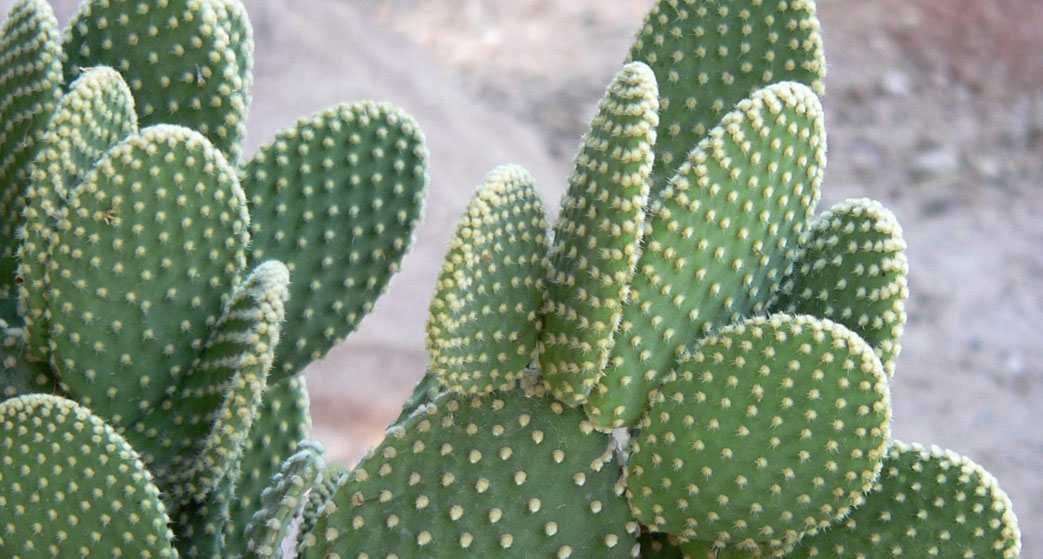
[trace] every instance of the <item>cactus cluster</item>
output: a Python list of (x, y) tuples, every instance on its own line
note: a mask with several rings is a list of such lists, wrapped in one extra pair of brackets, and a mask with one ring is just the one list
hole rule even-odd
[(550, 226), (533, 176), (513, 164), (489, 172), (463, 214), (442, 266), (428, 320), (429, 369), (378, 446), (354, 468), (325, 462), (319, 445), (306, 441), (307, 397), (297, 371), (345, 335), (372, 304), (407, 247), (425, 183), (423, 140), (411, 119), (391, 107), (371, 103), (341, 106), (303, 120), (244, 162), (239, 148), (250, 80), (250, 27), (235, 0), (88, 1), (60, 40), (46, 3), (22, 0), (4, 27), (2, 60), (19, 65), (2, 92), (20, 143), (1, 138), (5, 243), (3, 376), (0, 550), (13, 557), (80, 556), (94, 551), (134, 557), (215, 556), (334, 558), (509, 557), (831, 558), (893, 556), (1018, 558), (1021, 538), (1010, 501), (991, 475), (962, 455), (891, 439), (891, 384), (905, 319), (907, 265), (901, 227), (878, 202), (855, 198), (816, 214), (827, 157), (821, 96), (826, 65), (813, 1), (657, 0), (581, 143), (558, 220)]
[(319, 446), (304, 441), (309, 425), (307, 394), (300, 371), (352, 331), (397, 270), (421, 214), (427, 182), (425, 141), (413, 118), (393, 106), (372, 101), (336, 106), (303, 119), (245, 159), (241, 147), (252, 82), (253, 37), (245, 9), (238, 0), (92, 0), (84, 2), (63, 31), (45, 0), (18, 0), (7, 17), (0, 38), (0, 122), (0, 224), (0, 318), (4, 332), (0, 378), (3, 463), (0, 467), (0, 555), (7, 557), (215, 557), (272, 555), (326, 471)]

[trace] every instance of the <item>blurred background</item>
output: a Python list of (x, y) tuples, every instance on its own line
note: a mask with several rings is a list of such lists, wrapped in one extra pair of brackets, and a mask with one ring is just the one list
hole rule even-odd
[[(909, 317), (892, 393), (896, 438), (948, 447), (967, 455), (993, 472), (1013, 499), (1025, 537), (1025, 558), (1043, 557), (1043, 305), (1043, 9), (1040, 0), (818, 0), (828, 62), (826, 105), (830, 155), (820, 209), (849, 197), (875, 197), (894, 212), (905, 229), (910, 267)], [(548, 205), (556, 209), (580, 137), (605, 86), (623, 61), (632, 37), (653, 0), (444, 0), (248, 0), (257, 43), (254, 99), (248, 124), (247, 153), (297, 119), (332, 104), (368, 98), (393, 101), (415, 115), (427, 135), (431, 157), (431, 185), (425, 222), (391, 289), (348, 342), (308, 370), (316, 435), (336, 457), (353, 461), (382, 438), (382, 431), (425, 368), (423, 342), (427, 305), (448, 239), (475, 185), (496, 165), (509, 162), (525, 165), (539, 179)], [(73, 13), (76, 1), (56, 0), (56, 10), (62, 23)]]

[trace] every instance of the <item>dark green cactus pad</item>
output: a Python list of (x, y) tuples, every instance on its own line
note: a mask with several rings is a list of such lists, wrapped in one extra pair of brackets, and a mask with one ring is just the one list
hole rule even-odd
[(769, 549), (774, 554), (788, 551), (803, 535), (833, 524), (860, 503), (880, 471), (890, 427), (889, 389), (882, 364), (865, 342), (842, 325), (812, 317), (777, 314), (767, 318), (757, 317), (723, 329), (681, 360), (674, 375), (659, 389), (635, 439), (628, 467), (628, 495), (635, 518), (655, 530), (744, 550)]
[(0, 318), (0, 401), (16, 396), (37, 393), (49, 393), (55, 391), (57, 387), (52, 372), (45, 362), (29, 361), (25, 329), (16, 327), (9, 327), (5, 321)]
[(570, 405), (582, 403), (601, 374), (610, 350), (638, 257), (650, 185), (659, 108), (655, 77), (646, 65), (635, 62), (623, 67), (606, 90), (590, 128), (584, 136), (554, 230), (554, 240), (546, 261), (548, 301), (544, 312), (545, 330), (541, 338), (540, 366), (555, 396)]
[(299, 446), (298, 452), (286, 460), (260, 497), (261, 507), (251, 520), (245, 531), (247, 542), (247, 551), (245, 555), (246, 559), (265, 558), (278, 559), (283, 557), (281, 546), (293, 533), (307, 503), (309, 492), (320, 485), (325, 468), (323, 447), (319, 444), (311, 441), (303, 441)]
[(400, 425), (389, 428), (385, 441), (360, 463), (347, 483), (342, 485), (312, 531), (303, 537), (302, 558), (395, 556), (401, 559), (468, 556), (510, 558), (637, 557), (636, 528), (622, 497), (621, 468), (615, 459), (613, 438), (596, 431), (579, 409), (571, 409), (544, 397), (527, 397), (519, 390), (480, 397), (446, 393)]
[(890, 377), (894, 375), (895, 359), (900, 351), (899, 341), (906, 321), (905, 302), (908, 297), (906, 247), (901, 228), (893, 214), (878, 202), (865, 199), (854, 199), (840, 203), (814, 220), (802, 245), (791, 273), (783, 282), (776, 299), (768, 306), (781, 312), (808, 314), (830, 319), (843, 324), (854, 331), (874, 348)]
[(440, 394), (446, 390), (445, 386), (437, 375), (427, 372), (414, 386), (412, 394), (406, 400), (402, 405), (402, 409), (399, 415), (390, 425), (394, 425), (402, 422), (418, 409), (434, 400)]
[(253, 516), (261, 508), (260, 497), (285, 460), (298, 452), (299, 442), (306, 439), (311, 426), (307, 391), (304, 378), (298, 375), (268, 386), (259, 412), (254, 422), (241, 459), (240, 475), (236, 489), (236, 497), (230, 505), (230, 521), (226, 529), (226, 557), (238, 557), (246, 553), (244, 531)]
[(826, 143), (822, 109), (816, 95), (806, 86), (788, 81), (761, 89), (737, 105), (693, 150), (649, 213), (649, 228), (621, 325), (606, 371), (586, 406), (593, 421), (609, 428), (635, 424), (647, 407), (648, 395), (672, 368), (680, 351), (693, 341), (746, 316), (763, 312), (764, 305), (778, 288), (797, 251), (800, 237), (817, 204), (826, 158)]
[(543, 303), (543, 258), (547, 252), (548, 233), (544, 207), (533, 176), (519, 166), (501, 166), (487, 175), (461, 217), (445, 258), (430, 307), (430, 316), (427, 323), (427, 347), (430, 358), (429, 369), (450, 389), (465, 393), (486, 394), (496, 389), (509, 386), (519, 379), (536, 355), (538, 313)]
[(427, 154), (422, 133), (412, 117), (391, 105), (369, 102), (337, 106), (299, 121), (296, 127), (280, 132), (272, 142), (261, 147), (242, 172), (241, 180), (252, 204), (253, 260), (276, 259), (286, 263), (294, 278), (284, 340), (280, 347), (270, 381), (274, 383), (303, 369), (308, 363), (319, 358), (354, 329), (386, 286), (412, 242), (412, 233), (421, 216), (427, 181)]
[(331, 462), (326, 464), (319, 482), (313, 486), (307, 495), (307, 502), (301, 514), (301, 521), (298, 532), (298, 544), (302, 543), (304, 536), (312, 531), (319, 518), (326, 514), (326, 507), (330, 503), (337, 490), (350, 479), (351, 468), (341, 462)]
[[(233, 481), (253, 423), (259, 411), (280, 333), (288, 291), (289, 277), (285, 266), (275, 260), (259, 265), (225, 304), (222, 314), (213, 329), (200, 359), (180, 381), (176, 391), (162, 402), (155, 411), (128, 431), (128, 437), (138, 448), (150, 448), (149, 467), (162, 482), (159, 487), (179, 501), (190, 499), (201, 500), (216, 488)], [(173, 479), (173, 488), (165, 484)]]
[(50, 323), (51, 361), (68, 393), (118, 427), (127, 427), (146, 415), (174, 389), (199, 354), (228, 294), (244, 270), (249, 218), (244, 197), (233, 170), (222, 156), (201, 134), (180, 126), (158, 125), (144, 129), (110, 150), (72, 193), (68, 218), (61, 224), (58, 243), (51, 252), (55, 267), (48, 282), (52, 317)]
[(82, 73), (59, 102), (47, 125), (39, 151), (30, 168), (32, 180), (25, 192), (24, 223), (20, 231), (21, 245), (19, 252), (18, 277), (21, 281), (20, 298), (34, 360), (46, 361), (48, 353), (49, 311), (47, 285), (52, 266), (51, 250), (56, 240), (59, 223), (68, 218), (67, 202), (71, 191), (84, 180), (92, 166), (111, 148), (138, 130), (133, 98), (127, 85), (117, 72), (107, 67), (97, 67)]
[[(144, 126), (165, 123), (182, 125), (201, 132), (233, 163), (240, 155), (249, 98), (246, 86), (251, 79), (248, 75), (251, 65), (239, 62), (238, 56), (253, 49), (233, 42), (228, 30), (239, 26), (235, 20), (222, 20), (220, 16), (233, 17), (236, 12), (227, 8), (226, 1), (202, 0), (91, 0), (83, 3), (68, 25), (63, 41), (65, 81), (72, 81), (83, 69), (98, 65), (108, 65), (121, 72), (135, 95), (140, 123)], [(250, 39), (249, 35), (237, 34), (240, 41)]]
[(1016, 559), (1020, 556), (1021, 536), (1010, 500), (992, 475), (966, 457), (935, 446), (927, 447), (895, 441), (891, 447), (873, 491), (865, 497), (865, 502), (837, 526), (805, 539), (792, 557), (796, 559), (813, 558), (932, 557), (972, 557), (976, 559)]
[(645, 62), (652, 68), (659, 84), (662, 124), (656, 149), (653, 194), (666, 188), (689, 152), (728, 111), (754, 91), (770, 84), (785, 81), (801, 82), (822, 95), (826, 69), (814, 0), (727, 2), (712, 0), (659, 0), (647, 16), (627, 59)]
[(146, 557), (175, 559), (177, 555), (172, 546), (173, 533), (167, 526), (169, 520), (158, 490), (134, 449), (108, 424), (77, 403), (52, 395), (27, 395), (0, 402), (0, 433), (0, 506), (4, 512), (0, 525), (0, 555), (14, 559), (60, 558), (79, 559), (103, 550), (107, 557)]
[(240, 556), (227, 553), (231, 541), (228, 537), (227, 528), (231, 524), (230, 513), (235, 497), (235, 480), (233, 475), (233, 479), (227, 479), (216, 491), (212, 491), (200, 500), (188, 500), (177, 504), (175, 512), (172, 516), (174, 532), (178, 535), (175, 544), (182, 559), (223, 559)]
[(684, 554), (680, 547), (680, 542), (678, 537), (666, 533), (644, 532), (639, 539), (641, 559), (692, 559)]
[(58, 25), (51, 7), (45, 0), (19, 0), (14, 3), (0, 31), (0, 153), (0, 318), (13, 324), (17, 316), (17, 300), (14, 280), (17, 263), (15, 257), (18, 241), (15, 233), (19, 227), (24, 206), (24, 190), (28, 182), (27, 166), (35, 155), (47, 120), (61, 95), (62, 81), (61, 51)]

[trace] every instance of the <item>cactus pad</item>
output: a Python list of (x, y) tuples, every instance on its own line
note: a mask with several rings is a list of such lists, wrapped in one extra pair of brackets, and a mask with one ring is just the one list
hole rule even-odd
[(804, 535), (832, 524), (860, 503), (880, 470), (889, 434), (891, 412), (887, 379), (880, 362), (868, 345), (842, 325), (811, 317), (776, 314), (730, 326), (709, 338), (679, 363), (675, 375), (661, 387), (632, 445), (628, 494), (635, 517), (655, 530), (746, 550), (766, 548), (777, 554), (788, 550)]
[(0, 318), (13, 323), (16, 317), (16, 294), (13, 290), (16, 265), (15, 254), (18, 243), (16, 233), (24, 206), (23, 192), (28, 182), (27, 166), (39, 148), (38, 142), (48, 119), (61, 95), (62, 75), (60, 40), (57, 22), (52, 9), (45, 0), (19, 0), (14, 3), (0, 31), (0, 153)]
[(179, 126), (159, 125), (147, 128), (111, 149), (72, 194), (68, 218), (60, 225), (59, 242), (51, 252), (55, 264), (49, 282), (51, 312), (50, 337), (53, 342), (51, 361), (68, 393), (119, 427), (130, 425), (153, 408), (187, 371), (200, 351), (227, 295), (244, 270), (249, 218), (244, 197), (232, 168), (201, 134)]
[(20, 232), (21, 245), (19, 256), (18, 277), (21, 281), (20, 297), (34, 360), (44, 361), (49, 353), (48, 338), (49, 319), (47, 299), (47, 283), (53, 263), (50, 258), (59, 222), (67, 218), (70, 192), (84, 180), (90, 169), (108, 150), (138, 130), (132, 94), (120, 75), (109, 67), (97, 67), (82, 73), (59, 102), (47, 125), (39, 151), (30, 168), (32, 182), (26, 190), (25, 222)]
[(773, 292), (777, 290), (798, 248), (798, 241), (817, 202), (824, 169), (826, 144), (822, 108), (815, 93), (802, 84), (787, 82), (765, 87), (741, 102), (694, 149), (650, 212), (650, 226), (620, 330), (605, 375), (588, 401), (588, 412), (597, 423), (611, 427), (634, 424), (647, 405), (649, 391), (661, 383), (683, 347), (719, 328), (751, 314), (760, 313)]
[(652, 68), (659, 84), (662, 125), (657, 142), (653, 194), (665, 189), (689, 152), (734, 105), (757, 89), (782, 81), (801, 82), (822, 95), (826, 69), (814, 0), (727, 2), (712, 0), (659, 0), (649, 13), (629, 53), (628, 60), (643, 61)]
[(245, 530), (247, 541), (246, 559), (261, 558), (270, 558), (277, 559), (282, 557), (282, 544), (292, 533), (296, 521), (300, 516), (308, 501), (308, 493), (319, 485), (324, 471), (324, 450), (320, 444), (304, 440), (299, 446), (298, 452), (286, 460), (282, 465), (279, 472), (272, 478), (271, 483), (261, 494), (261, 508), (252, 518)]
[(395, 557), (406, 559), (425, 557), (636, 557), (636, 523), (632, 521), (620, 491), (620, 467), (614, 458), (614, 443), (610, 436), (595, 431), (580, 410), (514, 390), (481, 397), (446, 393), (400, 425), (389, 428), (385, 441), (355, 469), (351, 479), (342, 485), (312, 531), (304, 536), (303, 557)]
[(47, 395), (28, 395), (0, 402), (0, 456), (0, 507), (5, 511), (0, 526), (0, 555), (14, 559), (80, 559), (103, 549), (108, 556), (168, 558), (173, 559), (178, 556), (171, 545), (173, 537), (159, 492), (137, 454), (112, 427), (80, 405), (60, 397)]
[(253, 260), (276, 259), (286, 263), (293, 278), (284, 340), (279, 349), (270, 382), (277, 382), (300, 370), (342, 340), (370, 310), (412, 243), (412, 233), (420, 218), (427, 183), (426, 166), (427, 154), (422, 134), (412, 117), (387, 104), (365, 102), (338, 106), (301, 120), (296, 127), (280, 132), (272, 142), (262, 147), (244, 169), (241, 181), (251, 201)]
[(777, 299), (769, 307), (782, 312), (808, 314), (840, 322), (854, 331), (875, 349), (890, 377), (894, 374), (895, 360), (900, 350), (899, 340), (906, 320), (905, 303), (908, 296), (907, 278), (908, 268), (901, 228), (893, 214), (877, 202), (865, 199), (843, 201), (813, 221), (790, 275), (783, 282)]
[(540, 360), (543, 372), (556, 397), (570, 405), (581, 404), (600, 375), (611, 348), (638, 256), (650, 185), (659, 106), (655, 77), (645, 64), (634, 63), (624, 66), (607, 88), (589, 131), (584, 136), (554, 232), (554, 240), (546, 262), (548, 278), (545, 330), (542, 336)]
[(503, 166), (492, 171), (477, 190), (458, 224), (456, 234), (450, 244), (430, 307), (427, 344), (430, 360), (429, 369), (449, 388), (460, 392), (484, 394), (517, 381), (536, 354), (537, 315), (542, 305), (543, 272), (542, 263), (547, 243), (547, 225), (544, 208), (533, 177), (518, 166)]
[(46, 363), (29, 360), (25, 328), (9, 327), (5, 321), (0, 318), (0, 401), (20, 395), (36, 393), (45, 393), (54, 391), (56, 382), (50, 369)]
[[(71, 81), (82, 71), (96, 65), (109, 65), (122, 73), (136, 98), (139, 120), (143, 126), (165, 123), (182, 125), (201, 132), (232, 162), (240, 155), (249, 98), (245, 88), (251, 77), (241, 74), (252, 66), (240, 63), (237, 55), (253, 50), (232, 43), (228, 30), (236, 23), (218, 19), (234, 14), (226, 8), (215, 9), (215, 0), (168, 1), (112, 0), (90, 0), (83, 3), (68, 25), (62, 46), (65, 54), (64, 70), (66, 81)], [(239, 39), (244, 40), (252, 37), (240, 34)]]
[(1016, 559), (1020, 556), (1021, 536), (1010, 500), (991, 474), (967, 458), (951, 451), (895, 441), (890, 449), (880, 477), (871, 493), (865, 497), (865, 503), (837, 526), (806, 539), (792, 556), (796, 559), (814, 558), (831, 559), (874, 557), (970, 557), (977, 559)]

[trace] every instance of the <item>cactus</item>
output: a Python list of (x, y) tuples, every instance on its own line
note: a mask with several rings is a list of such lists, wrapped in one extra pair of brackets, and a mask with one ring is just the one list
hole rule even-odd
[(27, 64), (7, 52), (33, 57), (41, 74), (19, 76), (40, 87), (3, 90), (23, 141), (0, 137), (5, 273), (0, 279), (1, 482), (0, 553), (20, 558), (101, 554), (161, 557), (280, 557), (293, 546), (300, 557), (642, 557), (697, 558), (939, 556), (1018, 558), (1021, 538), (1010, 501), (992, 476), (960, 454), (891, 440), (891, 377), (895, 374), (908, 294), (905, 245), (896, 219), (876, 201), (851, 199), (816, 215), (827, 149), (820, 101), (825, 62), (813, 2), (656, 1), (580, 146), (559, 221), (550, 227), (533, 177), (516, 165), (496, 168), (478, 187), (449, 246), (428, 318), (429, 369), (378, 446), (354, 468), (325, 463), (320, 445), (305, 440), (310, 418), (301, 369), (353, 330), (398, 267), (419, 216), (426, 181), (424, 139), (412, 118), (390, 105), (368, 102), (337, 106), (304, 119), (242, 162), (240, 144), (251, 79), (252, 31), (238, 0), (188, 0), (133, 4), (124, 0), (89, 0), (60, 41), (46, 3), (18, 2), (0, 38), (5, 66)]

